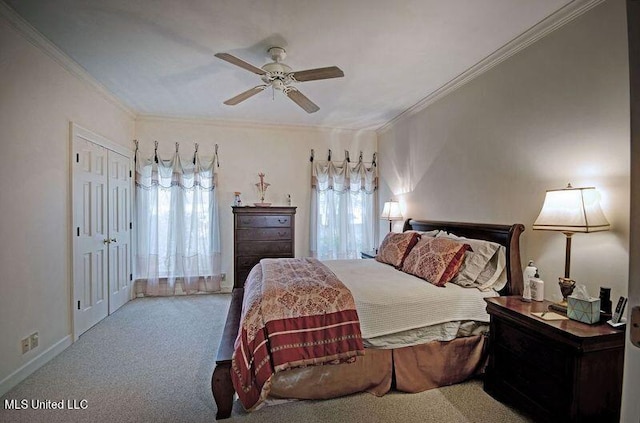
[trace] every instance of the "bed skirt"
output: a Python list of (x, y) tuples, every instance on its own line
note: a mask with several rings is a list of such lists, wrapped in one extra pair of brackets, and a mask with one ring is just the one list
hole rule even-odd
[(486, 345), (489, 339), (482, 335), (475, 335), (446, 342), (435, 341), (420, 345), (390, 350), (376, 349), (365, 349), (365, 355), (357, 357), (355, 363), (315, 366), (292, 369), (276, 373), (271, 380), (270, 398), (283, 399), (328, 399), (365, 391), (381, 397), (392, 388), (392, 380), (395, 380), (395, 390), (414, 393), (461, 382), (483, 372), (487, 361)]

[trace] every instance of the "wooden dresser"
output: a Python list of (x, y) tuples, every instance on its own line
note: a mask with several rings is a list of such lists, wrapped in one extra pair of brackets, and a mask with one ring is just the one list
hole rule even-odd
[(571, 320), (543, 320), (530, 313), (546, 311), (551, 302), (522, 302), (519, 296), (485, 299), (491, 319), (490, 328), (490, 355), (484, 383), (484, 390), (498, 399), (515, 405), (534, 414), (542, 422), (618, 422), (620, 414), (625, 335), (624, 330), (613, 329), (605, 323), (590, 325)]
[(296, 207), (237, 207), (233, 206), (234, 218), (234, 288), (242, 288), (249, 273), (253, 266), (263, 258), (294, 257), (295, 251), (295, 217)]

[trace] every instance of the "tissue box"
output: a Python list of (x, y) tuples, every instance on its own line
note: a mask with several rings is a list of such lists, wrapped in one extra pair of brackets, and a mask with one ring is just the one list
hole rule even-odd
[(568, 303), (567, 308), (567, 315), (570, 319), (589, 324), (599, 323), (600, 319), (600, 298), (590, 298), (587, 300), (568, 295), (567, 300)]

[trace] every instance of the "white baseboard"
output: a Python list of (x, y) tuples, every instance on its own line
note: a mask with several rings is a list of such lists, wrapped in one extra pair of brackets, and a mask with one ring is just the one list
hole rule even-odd
[(0, 396), (4, 395), (34, 372), (56, 356), (72, 344), (72, 339), (71, 335), (68, 335), (35, 357), (8, 376), (3, 379), (0, 383)]

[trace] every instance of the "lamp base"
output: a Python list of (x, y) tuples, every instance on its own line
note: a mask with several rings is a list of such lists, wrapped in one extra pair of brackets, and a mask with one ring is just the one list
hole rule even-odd
[(563, 298), (562, 302), (550, 304), (549, 309), (560, 313), (567, 314), (567, 297), (572, 294), (575, 286), (575, 280), (571, 279), (567, 277), (559, 277), (559, 285)]
[(571, 295), (575, 287), (576, 281), (568, 277), (560, 277), (559, 280), (559, 284), (561, 292), (561, 293), (563, 297), (562, 303), (566, 305), (568, 296)]

